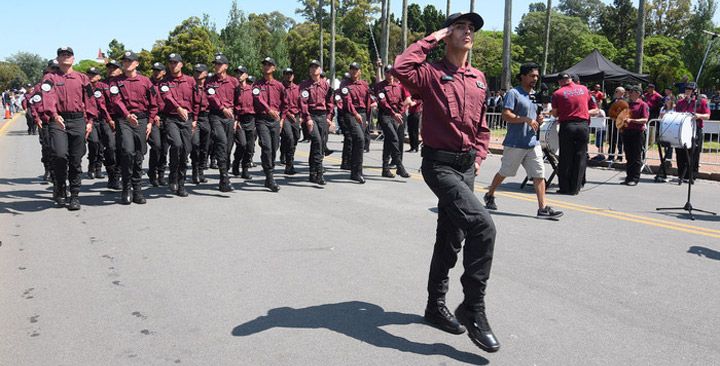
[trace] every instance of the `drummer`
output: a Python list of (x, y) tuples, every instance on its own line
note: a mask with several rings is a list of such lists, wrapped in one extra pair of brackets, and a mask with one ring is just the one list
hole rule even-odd
[(642, 89), (638, 86), (632, 86), (629, 91), (629, 117), (625, 121), (626, 126), (622, 130), (623, 143), (627, 160), (626, 169), (626, 178), (622, 184), (630, 186), (635, 186), (639, 183), (642, 165), (642, 159), (644, 147), (646, 125), (649, 119), (649, 106), (641, 99), (642, 93)]
[(690, 151), (692, 154), (691, 165), (689, 164), (685, 149), (676, 149), (677, 162), (679, 175), (685, 173), (680, 179), (686, 180), (691, 178), (691, 170), (692, 172), (692, 178), (691, 183), (696, 177), (698, 172), (700, 151), (702, 146), (704, 121), (709, 119), (711, 113), (706, 99), (702, 99), (696, 104), (696, 95), (697, 84), (694, 82), (687, 82), (684, 89), (685, 95), (683, 99), (678, 101), (674, 111), (679, 112), (693, 113), (693, 119), (696, 124), (696, 132), (692, 142), (694, 149)]
[(503, 142), (503, 153), (500, 170), (494, 177), (490, 188), (484, 197), (486, 208), (490, 210), (497, 210), (494, 193), (506, 177), (515, 176), (520, 165), (524, 167), (527, 174), (533, 181), (533, 185), (537, 195), (538, 205), (537, 218), (556, 220), (564, 214), (560, 211), (556, 211), (545, 204), (545, 187), (543, 154), (541, 146), (536, 136), (536, 132), (543, 123), (543, 116), (533, 97), (535, 93), (533, 89), (536, 85), (539, 77), (539, 65), (533, 62), (528, 62), (521, 65), (518, 76), (522, 84), (507, 92), (504, 99), (502, 114), (502, 119), (508, 123), (506, 136)]

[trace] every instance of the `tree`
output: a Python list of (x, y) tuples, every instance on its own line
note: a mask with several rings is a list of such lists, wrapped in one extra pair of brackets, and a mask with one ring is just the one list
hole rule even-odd
[(193, 16), (185, 20), (172, 31), (171, 31), (167, 40), (157, 42), (151, 51), (154, 60), (166, 60), (169, 54), (174, 53), (179, 53), (182, 57), (184, 61), (184, 71), (188, 74), (192, 74), (192, 65), (196, 63), (201, 63), (211, 65), (214, 55), (215, 50), (211, 40), (210, 33), (207, 29), (203, 27), (199, 18)]
[(4, 90), (7, 89), (18, 89), (27, 83), (27, 77), (20, 68), (16, 65), (11, 63), (5, 62), (0, 62), (0, 89)]
[(117, 39), (113, 39), (108, 45), (106, 54), (109, 59), (114, 60), (119, 60), (127, 49), (124, 44), (119, 42)]
[(682, 39), (687, 35), (690, 19), (691, 0), (651, 0), (647, 6), (647, 20), (646, 31), (648, 35), (661, 35), (678, 39)]
[(419, 5), (414, 3), (408, 5), (408, 27), (409, 31), (419, 32), (424, 33), (426, 32), (426, 28), (422, 18), (422, 12)]
[(260, 52), (260, 42), (253, 37), (254, 32), (254, 28), (247, 20), (243, 12), (237, 6), (236, 1), (233, 1), (226, 26), (220, 32), (221, 50), (228, 59), (231, 65), (237, 66), (241, 65), (247, 67), (249, 75), (261, 75), (260, 61), (263, 57)]
[(339, 27), (338, 32), (355, 42), (363, 44), (368, 43), (370, 35), (367, 22), (373, 19), (374, 15), (380, 10), (377, 6), (373, 5), (374, 1), (356, 0), (345, 0), (339, 9), (337, 14)]
[(510, 89), (512, 83), (511, 70), (511, 39), (512, 35), (511, 18), (512, 0), (505, 0), (504, 17), (504, 25), (503, 29), (504, 35), (503, 39), (502, 64), (501, 84), (501, 88)]
[(5, 59), (7, 62), (18, 66), (26, 76), (28, 81), (34, 84), (40, 81), (43, 75), (43, 71), (47, 65), (47, 61), (39, 55), (26, 52), (19, 52)]
[(642, 73), (643, 65), (644, 42), (645, 34), (645, 25), (646, 13), (645, 6), (646, 0), (639, 0), (637, 28), (636, 35), (636, 50), (635, 57), (634, 72), (638, 73)]
[(610, 42), (618, 49), (623, 48), (635, 38), (638, 14), (638, 10), (632, 4), (631, 0), (614, 0), (613, 6), (605, 6), (599, 19), (599, 23), (601, 28), (601, 34), (605, 35)]
[[(503, 32), (497, 31), (485, 31), (481, 30), (476, 33), (472, 53), (472, 65), (482, 71), (487, 76), (491, 76), (500, 77), (502, 73), (502, 59), (503, 37)], [(525, 58), (522, 47), (518, 43), (518, 35), (513, 35), (511, 51), (511, 60), (531, 60)], [(518, 74), (520, 62), (514, 61), (511, 65), (511, 74)]]
[(94, 67), (95, 67), (101, 70), (101, 71), (104, 70), (104, 64), (98, 62), (94, 60), (87, 59), (79, 61), (76, 65), (72, 66), (74, 70), (79, 72), (82, 73), (86, 73), (89, 68)]
[[(702, 32), (702, 30), (717, 30), (713, 24), (712, 19), (717, 9), (717, 4), (716, 0), (699, 0), (694, 9), (690, 24), (688, 35), (685, 37), (682, 49), (684, 63), (691, 72), (692, 76), (691, 80), (697, 75), (708, 46), (712, 37)], [(717, 68), (720, 63), (718, 58), (719, 42), (716, 40), (708, 54), (707, 60), (700, 78), (697, 82), (702, 87), (714, 86), (714, 81), (718, 76)]]
[(536, 3), (531, 3), (529, 6), (529, 12), (545, 12), (547, 8), (546, 4), (542, 2), (534, 2)]
[(558, 7), (558, 11), (563, 14), (572, 17), (577, 17), (583, 20), (584, 23), (587, 24), (590, 29), (594, 31), (598, 29), (598, 18), (602, 13), (605, 6), (600, 0), (560, 0)]
[(685, 66), (682, 60), (682, 54), (681, 49), (683, 41), (665, 36), (651, 36), (646, 39), (645, 44), (644, 66), (643, 72), (650, 74), (650, 77), (654, 84), (659, 86), (672, 85), (673, 80), (679, 79), (684, 75), (689, 75), (690, 71)]

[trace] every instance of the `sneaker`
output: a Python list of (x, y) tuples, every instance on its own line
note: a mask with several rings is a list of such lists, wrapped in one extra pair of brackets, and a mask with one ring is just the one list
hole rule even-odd
[(483, 198), (485, 203), (485, 207), (490, 210), (496, 210), (498, 209), (496, 204), (495, 201), (495, 196), (490, 196), (486, 193)]
[(549, 219), (556, 220), (563, 216), (563, 212), (561, 211), (557, 211), (553, 210), (551, 206), (546, 206), (542, 209), (538, 209), (537, 214), (537, 218), (542, 219)]

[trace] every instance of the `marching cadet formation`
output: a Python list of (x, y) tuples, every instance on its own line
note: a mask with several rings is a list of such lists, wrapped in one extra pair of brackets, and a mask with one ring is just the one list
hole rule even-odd
[[(208, 75), (209, 67), (202, 64), (193, 65), (193, 76), (182, 74), (185, 61), (180, 53), (171, 53), (164, 62), (154, 62), (150, 78), (136, 71), (140, 61), (136, 53), (127, 50), (119, 60), (107, 62), (104, 79), (101, 70), (93, 67), (84, 74), (73, 70), (74, 52), (69, 46), (57, 49), (57, 58), (48, 62), (42, 82), (33, 88), (28, 103), (32, 112), (27, 115), (39, 129), (45, 173), (42, 181), (54, 183), (53, 197), (56, 204), (78, 211), (82, 174), (82, 157), (88, 153), (87, 179), (104, 179), (103, 164), (107, 174), (107, 188), (121, 191), (121, 204), (146, 204), (142, 191), (144, 173), (153, 187), (166, 186), (178, 197), (189, 196), (185, 186), (189, 159), (192, 184), (208, 183), (204, 170), (219, 169), (218, 189), (222, 192), (233, 191), (229, 174), (250, 180), (256, 140), (260, 147), (261, 164), (265, 179), (264, 186), (274, 193), (281, 189), (275, 180), (277, 153), (285, 175), (295, 175), (295, 151), (302, 134), (310, 143), (309, 182), (326, 186), (324, 157), (333, 153), (327, 146), (329, 131), (335, 117), (344, 136), (341, 169), (350, 171), (350, 180), (365, 184), (362, 168), (364, 152), (369, 152), (372, 109), (378, 109), (378, 120), (384, 134), (382, 177), (395, 178), (389, 167), (394, 164), (400, 177), (410, 177), (402, 163), (405, 111), (417, 103), (391, 72), (392, 66), (384, 66), (385, 78), (372, 89), (361, 77), (360, 63), (353, 62), (337, 90), (333, 90), (318, 60), (312, 60), (308, 65), (310, 78), (295, 84), (293, 69), (284, 69), (280, 80), (275, 80), (276, 62), (268, 56), (261, 61), (263, 75), (256, 82), (243, 65), (230, 70), (227, 57), (219, 53), (213, 57), (214, 73)], [(148, 172), (141, 167), (149, 148)]]

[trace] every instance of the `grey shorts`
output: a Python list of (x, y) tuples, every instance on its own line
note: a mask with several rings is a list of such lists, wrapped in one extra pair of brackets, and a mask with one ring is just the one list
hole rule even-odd
[(543, 155), (541, 146), (539, 144), (532, 148), (519, 148), (504, 146), (500, 169), (498, 174), (504, 177), (511, 177), (515, 176), (520, 165), (522, 165), (530, 178), (544, 178), (544, 170)]

